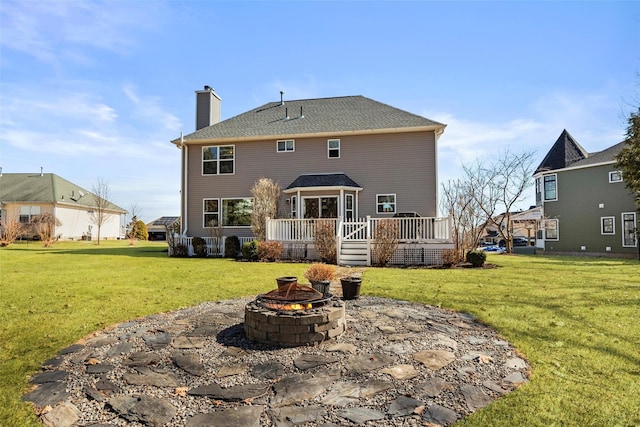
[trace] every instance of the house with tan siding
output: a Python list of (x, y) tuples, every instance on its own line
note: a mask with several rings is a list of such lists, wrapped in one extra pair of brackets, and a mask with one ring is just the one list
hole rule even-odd
[[(296, 100), (278, 99), (226, 120), (220, 121), (221, 99), (213, 89), (206, 85), (203, 90), (196, 91), (196, 131), (171, 141), (181, 150), (182, 178), (182, 234), (187, 237), (211, 235), (211, 225), (221, 225), (224, 236), (234, 235), (246, 240), (251, 238), (252, 187), (261, 177), (267, 177), (279, 184), (282, 189), (277, 222), (270, 224), (268, 238), (293, 243), (299, 241), (310, 243), (310, 236), (295, 236), (282, 230), (300, 229), (305, 220), (335, 219), (339, 230), (341, 223), (399, 217), (408, 212), (424, 220), (414, 220), (413, 234), (414, 244), (419, 240), (448, 244), (450, 240), (448, 231), (438, 237), (429, 229), (448, 229), (442, 218), (437, 218), (438, 205), (437, 142), (446, 125), (362, 96), (350, 96)], [(344, 236), (344, 229), (337, 234)]]
[[(55, 174), (39, 172), (41, 173), (0, 173), (0, 228), (5, 221), (19, 221), (24, 227), (25, 231), (22, 237), (30, 239), (36, 235), (33, 225), (33, 220), (43, 214), (53, 214), (60, 224), (55, 226), (54, 236), (59, 239), (66, 240), (89, 240), (97, 237), (97, 226), (95, 222), (96, 199), (93, 193)], [(104, 210), (104, 220), (100, 231), (101, 239), (118, 239), (124, 237), (124, 221), (127, 211), (109, 201)]]

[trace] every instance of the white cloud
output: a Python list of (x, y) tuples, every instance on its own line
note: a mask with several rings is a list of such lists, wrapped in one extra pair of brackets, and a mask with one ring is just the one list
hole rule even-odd
[(142, 96), (137, 93), (137, 88), (131, 84), (127, 84), (123, 86), (123, 91), (128, 99), (133, 103), (133, 115), (141, 121), (156, 126), (160, 126), (165, 129), (172, 132), (177, 132), (182, 128), (182, 124), (179, 118), (165, 110), (159, 97), (147, 96)]

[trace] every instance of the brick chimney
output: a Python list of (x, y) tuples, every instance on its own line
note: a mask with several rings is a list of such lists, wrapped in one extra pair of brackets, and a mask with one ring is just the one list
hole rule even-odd
[(210, 86), (206, 85), (203, 90), (196, 91), (196, 131), (206, 127), (220, 122), (221, 104), (221, 99)]

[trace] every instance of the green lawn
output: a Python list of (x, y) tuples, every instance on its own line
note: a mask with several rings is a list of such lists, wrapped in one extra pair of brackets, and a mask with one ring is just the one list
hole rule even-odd
[[(528, 256), (490, 255), (488, 261), (500, 267), (491, 269), (367, 269), (364, 275), (363, 293), (426, 303), (472, 313), (516, 346), (530, 361), (533, 369), (530, 383), (458, 423), (465, 426), (640, 426), (640, 263), (636, 260), (621, 260)], [(124, 240), (96, 245), (89, 242), (61, 243), (46, 250), (35, 242), (16, 244), (0, 250), (0, 426), (39, 426), (30, 406), (20, 400), (28, 385), (28, 378), (39, 369), (41, 363), (85, 335), (109, 325), (149, 314), (193, 305), (203, 301), (257, 294), (274, 289), (276, 276), (303, 275), (306, 264), (264, 263), (239, 263), (228, 260), (167, 258), (165, 244), (142, 242), (130, 248)]]

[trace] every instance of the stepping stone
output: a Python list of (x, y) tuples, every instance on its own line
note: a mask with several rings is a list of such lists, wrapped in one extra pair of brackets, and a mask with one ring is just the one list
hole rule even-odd
[(357, 374), (363, 374), (383, 367), (391, 363), (394, 360), (390, 357), (380, 353), (372, 353), (368, 354), (358, 355), (350, 357), (347, 362), (349, 370)]
[(406, 311), (394, 309), (384, 309), (380, 311), (380, 313), (388, 317), (395, 319), (403, 320), (408, 318), (408, 315)]
[(114, 357), (129, 353), (133, 348), (133, 343), (131, 342), (122, 342), (111, 348), (105, 353), (105, 357)]
[(437, 397), (444, 389), (450, 389), (454, 386), (452, 384), (440, 378), (435, 377), (417, 386), (417, 390), (424, 393), (430, 397)]
[(211, 336), (216, 336), (221, 330), (220, 326), (208, 325), (201, 325), (197, 327), (192, 331), (187, 333), (186, 336), (204, 336), (202, 337)]
[(241, 348), (237, 347), (227, 347), (221, 354), (220, 356), (237, 357), (241, 357), (247, 354), (247, 352)]
[(375, 421), (383, 419), (385, 416), (385, 414), (379, 411), (373, 409), (365, 408), (347, 408), (336, 413), (341, 417), (358, 424), (362, 424), (369, 421)]
[(419, 375), (421, 373), (415, 369), (413, 365), (405, 364), (400, 364), (402, 365), (397, 365), (390, 367), (382, 369), (380, 372), (388, 374), (392, 376), (393, 378), (401, 380), (406, 380), (411, 379)]
[(427, 407), (423, 414), (423, 419), (428, 422), (433, 423), (439, 425), (448, 425), (452, 424), (456, 422), (458, 418), (458, 414), (454, 411), (440, 405), (435, 404)]
[(473, 412), (491, 403), (494, 400), (484, 392), (481, 387), (474, 386), (470, 385), (462, 385), (460, 389), (465, 399), (465, 402), (469, 411)]
[(118, 387), (116, 384), (111, 381), (107, 379), (102, 379), (98, 381), (97, 381), (95, 385), (95, 387), (98, 391), (105, 392), (111, 394), (112, 394), (118, 391)]
[(216, 374), (216, 377), (221, 378), (229, 376), (237, 375), (246, 373), (249, 369), (247, 365), (241, 364), (233, 364), (235, 365), (224, 366), (220, 368)]
[(472, 345), (478, 345), (483, 344), (487, 342), (487, 339), (483, 338), (473, 337), (475, 336), (471, 336), (467, 338), (467, 342)]
[(329, 352), (352, 353), (355, 353), (357, 349), (356, 345), (345, 343), (340, 343), (332, 345), (331, 345), (326, 348), (326, 351)]
[(50, 382), (62, 381), (66, 379), (67, 375), (68, 375), (66, 371), (62, 371), (58, 370), (59, 371), (45, 371), (40, 373), (36, 375), (31, 378), (30, 383), (35, 384), (42, 384)]
[(360, 396), (361, 385), (357, 383), (353, 382), (342, 381), (335, 384), (333, 386), (327, 393), (320, 403), (327, 405), (343, 407), (353, 403), (357, 402)]
[(186, 349), (203, 348), (205, 344), (205, 337), (194, 337), (181, 335), (176, 338), (172, 343), (172, 347), (180, 349)]
[(382, 333), (386, 335), (390, 335), (396, 333), (397, 331), (397, 329), (395, 327), (387, 325), (378, 325), (377, 327)]
[(218, 410), (212, 413), (208, 413), (198, 414), (190, 418), (185, 425), (185, 427), (199, 427), (222, 426), (245, 427), (259, 427), (261, 414), (263, 413), (265, 406), (243, 406), (235, 408)]
[(65, 348), (58, 353), (60, 355), (65, 355), (77, 352), (85, 348), (85, 346), (80, 344), (74, 344), (70, 346)]
[(67, 399), (69, 394), (66, 390), (67, 386), (65, 382), (59, 381), (49, 382), (41, 384), (34, 390), (24, 396), (23, 400), (31, 402), (40, 407), (43, 407), (48, 405), (53, 406), (58, 403)]
[(337, 359), (328, 357), (323, 355), (307, 354), (303, 354), (294, 360), (294, 364), (298, 369), (305, 370), (311, 369), (320, 366), (335, 362), (337, 361)]
[(372, 397), (382, 392), (393, 388), (394, 387), (393, 383), (380, 380), (373, 379), (363, 382), (360, 392), (360, 398), (367, 398)]
[(171, 354), (171, 359), (176, 366), (193, 375), (200, 376), (204, 375), (206, 371), (200, 357), (197, 353), (189, 352), (176, 351)]
[(444, 334), (448, 336), (453, 336), (458, 335), (459, 331), (458, 328), (452, 326), (437, 322), (431, 321), (427, 321), (427, 326), (431, 329), (437, 332)]
[(104, 336), (99, 336), (90, 339), (86, 341), (86, 346), (94, 348), (100, 347), (108, 345), (111, 345), (119, 341), (116, 337)]
[(429, 368), (436, 371), (446, 366), (454, 361), (455, 357), (454, 353), (448, 351), (440, 350), (423, 350), (413, 355), (414, 359), (422, 363)]
[(133, 422), (137, 422), (149, 425), (159, 426), (168, 423), (176, 414), (176, 410), (174, 406), (162, 399), (144, 395), (125, 396), (118, 396), (110, 399), (109, 404), (121, 417)]
[(387, 337), (388, 341), (414, 341), (419, 339), (419, 336), (413, 333), (403, 333), (399, 334), (395, 334)]
[(445, 335), (441, 334), (436, 334), (432, 337), (433, 343), (433, 344), (437, 345), (441, 345), (445, 347), (447, 347), (451, 349), (456, 350), (458, 346), (457, 342), (451, 338)]
[(316, 398), (326, 391), (339, 375), (329, 375), (313, 377), (300, 375), (285, 378), (273, 386), (275, 395), (271, 400), (273, 407), (279, 407), (292, 405)]
[(163, 348), (170, 344), (172, 339), (171, 334), (167, 332), (163, 332), (152, 335), (145, 335), (141, 338), (154, 350)]
[(68, 402), (64, 402), (54, 407), (51, 411), (45, 413), (42, 417), (42, 421), (46, 426), (61, 427), (71, 427), (78, 421), (81, 414), (80, 410), (74, 405)]
[(253, 399), (265, 395), (269, 389), (269, 385), (259, 384), (251, 384), (232, 386), (227, 388), (223, 388), (215, 383), (190, 389), (187, 393), (194, 396), (205, 396), (221, 400), (232, 402), (243, 401), (247, 399)]
[(382, 349), (388, 352), (400, 355), (409, 353), (414, 351), (413, 345), (409, 342), (397, 342), (395, 343), (391, 343), (383, 346)]
[(127, 366), (133, 367), (138, 366), (143, 366), (160, 363), (161, 357), (158, 353), (152, 352), (134, 352), (136, 353), (131, 353), (127, 359), (123, 363)]
[(395, 416), (404, 416), (411, 415), (416, 413), (420, 413), (424, 408), (424, 404), (420, 401), (403, 395), (399, 395), (390, 405), (387, 414)]
[(519, 385), (528, 381), (527, 380), (520, 372), (515, 372), (502, 379), (503, 382), (515, 385)]
[(280, 378), (284, 375), (285, 371), (284, 365), (278, 362), (267, 362), (260, 364), (256, 365), (251, 369), (251, 373), (255, 378), (275, 379)]
[(315, 421), (327, 415), (327, 411), (320, 405), (310, 405), (305, 407), (290, 406), (279, 408), (274, 408), (268, 412), (277, 420), (277, 425), (301, 425)]
[(89, 374), (102, 374), (107, 373), (113, 370), (115, 366), (108, 364), (96, 364), (92, 365), (87, 365), (86, 368), (86, 373)]
[(122, 378), (125, 382), (131, 385), (146, 385), (160, 387), (179, 387), (179, 378), (172, 372), (157, 372), (145, 367), (137, 367), (138, 372), (128, 372), (123, 375)]
[(523, 359), (516, 357), (515, 358), (511, 358), (506, 361), (505, 366), (508, 368), (516, 370), (520, 370), (525, 369), (527, 368), (527, 364)]
[(483, 386), (491, 390), (500, 394), (504, 394), (510, 391), (505, 389), (500, 386), (500, 385), (493, 381), (489, 380), (486, 380), (482, 382)]

